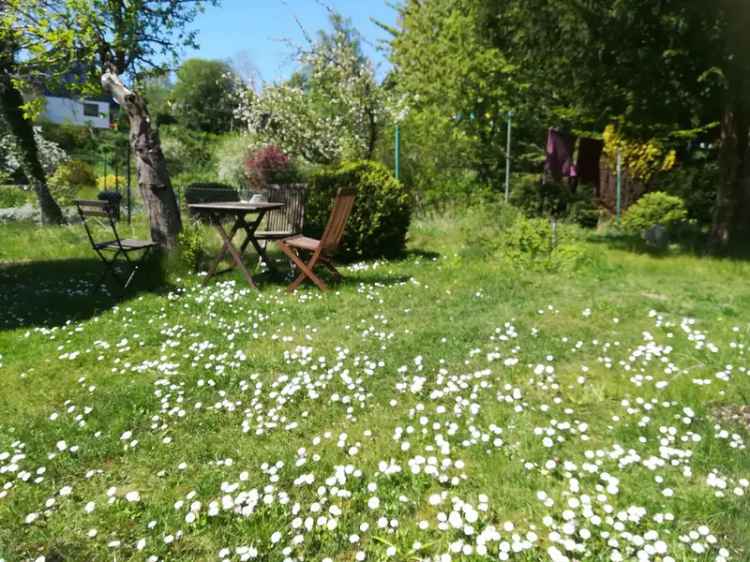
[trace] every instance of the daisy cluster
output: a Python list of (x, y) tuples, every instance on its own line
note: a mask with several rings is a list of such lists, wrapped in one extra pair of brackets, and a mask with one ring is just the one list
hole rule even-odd
[[(364, 310), (376, 310), (343, 326), (347, 344), (331, 344), (328, 322), (298, 326), (293, 312), (323, 297), (305, 290), (291, 299), (279, 292), (253, 293), (230, 282), (204, 287), (188, 283), (167, 295), (145, 322), (139, 301), (85, 322), (29, 330), (24, 338), (52, 341), (61, 374), (69, 379), (69, 394), (44, 415), (45, 438), (0, 440), (0, 514), (31, 543), (45, 528), (65, 528), (70, 540), (101, 556), (159, 561), (190, 556), (208, 537), (219, 546), (205, 558), (226, 561), (420, 560), (426, 562), (496, 559), (656, 561), (741, 559), (711, 520), (695, 520), (689, 509), (691, 502), (707, 503), (717, 510), (746, 511), (750, 484), (739, 463), (723, 462), (745, 453), (742, 431), (712, 418), (704, 403), (734, 397), (738, 379), (746, 380), (744, 332), (736, 327), (731, 347), (722, 349), (697, 319), (673, 319), (655, 311), (629, 321), (612, 318), (611, 330), (592, 339), (561, 334), (553, 327), (560, 310), (552, 304), (525, 320), (503, 320), (465, 347), (461, 362), (442, 360), (439, 347), (416, 353), (408, 346), (410, 308), (393, 318), (378, 306), (426, 286), (413, 279), (391, 285), (361, 283), (354, 292)], [(133, 414), (114, 423), (100, 414), (115, 397)], [(580, 316), (587, 319), (602, 312), (587, 307)], [(46, 554), (28, 553), (26, 560), (45, 560)], [(474, 299), (489, 300), (487, 293), (473, 291)], [(626, 322), (642, 327), (631, 333)]]

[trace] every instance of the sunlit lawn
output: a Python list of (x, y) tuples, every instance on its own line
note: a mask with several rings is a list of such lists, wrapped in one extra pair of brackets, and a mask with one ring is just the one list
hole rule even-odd
[(750, 404), (747, 346), (750, 324), (749, 264), (676, 255), (656, 257), (617, 250), (598, 240), (589, 243), (599, 259), (572, 274), (533, 271), (472, 250), (472, 240), (455, 215), (415, 221), (404, 260), (361, 264), (345, 269), (346, 281), (327, 295), (310, 288), (287, 296), (283, 279), (260, 275), (260, 293), (248, 289), (235, 275), (202, 287), (199, 278), (173, 273), (155, 287), (154, 274), (144, 276), (138, 290), (123, 296), (91, 289), (100, 272), (79, 226), (45, 230), (0, 225), (0, 559), (6, 560), (293, 560), (747, 560), (750, 555), (750, 457), (746, 451), (747, 426), (717, 415)]

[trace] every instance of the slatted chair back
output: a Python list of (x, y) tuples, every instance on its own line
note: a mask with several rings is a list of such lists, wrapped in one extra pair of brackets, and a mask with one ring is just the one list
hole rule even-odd
[(353, 207), (356, 191), (354, 188), (341, 188), (337, 193), (328, 223), (321, 238), (320, 242), (321, 252), (330, 256), (338, 248), (344, 233), (347, 222)]
[(116, 227), (116, 212), (110, 201), (96, 200), (76, 200), (75, 203), (79, 214), (92, 247), (98, 252), (98, 243), (94, 237), (88, 218), (100, 218), (105, 219), (113, 233), (115, 240), (122, 250), (122, 243)]
[(269, 211), (266, 216), (267, 220), (265, 230), (273, 232), (287, 233), (291, 235), (302, 233), (304, 220), (304, 204), (306, 189), (306, 184), (273, 184), (268, 186), (265, 193), (268, 201), (284, 203), (285, 207)]

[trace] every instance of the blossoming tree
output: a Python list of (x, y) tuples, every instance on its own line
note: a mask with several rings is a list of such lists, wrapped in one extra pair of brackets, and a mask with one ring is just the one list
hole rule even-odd
[(259, 95), (248, 89), (240, 93), (236, 115), (258, 139), (261, 144), (274, 144), (289, 154), (301, 157), (310, 162), (326, 164), (337, 162), (343, 158), (368, 158), (372, 156), (385, 115), (385, 95), (376, 78), (373, 64), (362, 53), (360, 36), (345, 19), (333, 12), (331, 19), (332, 30), (328, 33), (322, 31), (316, 41), (309, 39), (307, 47), (298, 49), (295, 57), (301, 69), (286, 83), (267, 85)]

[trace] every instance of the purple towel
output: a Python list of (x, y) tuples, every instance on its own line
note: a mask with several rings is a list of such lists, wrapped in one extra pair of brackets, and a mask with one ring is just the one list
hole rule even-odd
[(577, 173), (576, 167), (573, 161), (574, 148), (576, 137), (553, 128), (549, 128), (548, 135), (546, 152), (545, 175), (559, 182), (565, 177), (576, 177)]

